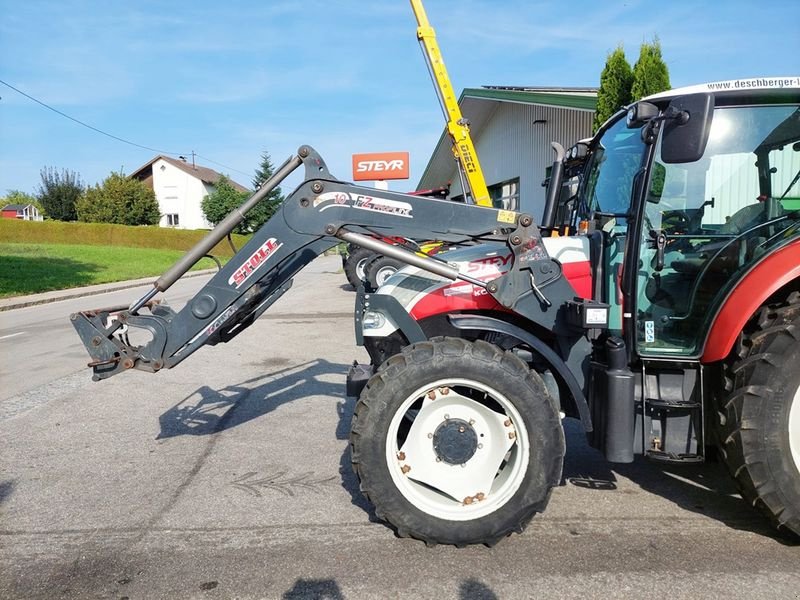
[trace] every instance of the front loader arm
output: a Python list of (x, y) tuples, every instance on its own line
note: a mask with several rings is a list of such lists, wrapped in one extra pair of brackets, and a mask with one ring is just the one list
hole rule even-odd
[[(129, 307), (114, 307), (71, 314), (71, 319), (91, 357), (95, 381), (132, 368), (153, 372), (175, 366), (203, 345), (227, 342), (251, 324), (291, 286), (292, 277), (321, 253), (345, 240), (373, 247), (403, 261), (452, 279), (462, 279), (485, 288), (507, 306), (513, 306), (521, 299), (532, 294), (527, 275), (520, 276), (520, 269), (531, 269), (533, 263), (551, 262), (560, 274), (557, 264), (548, 259), (532, 218), (512, 212), (361, 187), (333, 178), (318, 153), (304, 145), (295, 157), (290, 158), (263, 187), (221, 223), (153, 284), (153, 289)], [(241, 221), (245, 214), (301, 164), (305, 167), (305, 180), (251, 239), (178, 313), (152, 298), (165, 291)], [(386, 244), (364, 234), (372, 233), (453, 242), (505, 240), (515, 252), (515, 269), (489, 284), (470, 278), (445, 262)], [(145, 332), (150, 340), (130, 342), (132, 331)], [(559, 279), (550, 276), (541, 286)]]

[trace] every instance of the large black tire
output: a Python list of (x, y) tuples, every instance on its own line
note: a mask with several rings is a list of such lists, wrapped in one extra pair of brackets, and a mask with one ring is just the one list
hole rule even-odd
[[(560, 482), (565, 448), (564, 434), (555, 402), (548, 394), (540, 377), (516, 356), (484, 341), (469, 342), (459, 338), (434, 338), (405, 348), (387, 360), (367, 384), (354, 410), (350, 441), (352, 465), (360, 481), (362, 494), (374, 505), (377, 516), (392, 525), (399, 536), (420, 539), (429, 544), (439, 543), (460, 546), (471, 544), (493, 544), (513, 532), (521, 532), (535, 513), (543, 511), (549, 500), (551, 489)], [(517, 433), (493, 437), (476, 429), (487, 449), (505, 436), (516, 440), (497, 471), (487, 470), (492, 481), (491, 491), (473, 505), (470, 498), (459, 501), (440, 493), (433, 509), (421, 502), (413, 503), (414, 495), (407, 490), (419, 486), (421, 494), (428, 494), (431, 487), (398, 478), (398, 472), (407, 473), (393, 461), (402, 434), (393, 432), (390, 424), (401, 411), (406, 418), (422, 419), (421, 402), (436, 390), (452, 390), (456, 398), (472, 390), (471, 386), (487, 394), (472, 396), (490, 404), (495, 397), (514, 406), (511, 410), (496, 410), (503, 405), (496, 402), (492, 407)], [(439, 501), (448, 510), (465, 511), (449, 519), (435, 514)], [(457, 479), (461, 466), (445, 459), (445, 468)], [(412, 426), (400, 421), (408, 436)], [(417, 404), (408, 405), (409, 398), (418, 397)], [(440, 396), (437, 402), (448, 402), (448, 396)], [(469, 510), (492, 511), (476, 515)], [(398, 452), (396, 459), (405, 459), (404, 452)]]
[(362, 247), (355, 246), (346, 259), (344, 265), (345, 274), (348, 281), (354, 287), (358, 287), (364, 272), (364, 267), (370, 260), (376, 256), (374, 252)]
[(405, 265), (400, 261), (383, 255), (379, 255), (365, 264), (365, 278), (373, 289), (377, 289), (392, 275)]
[(722, 457), (734, 477), (745, 500), (757, 507), (770, 518), (775, 526), (800, 536), (800, 367), (800, 294), (793, 292), (785, 302), (763, 307), (741, 335), (736, 350), (725, 367), (725, 387), (727, 395), (718, 406), (717, 432)]

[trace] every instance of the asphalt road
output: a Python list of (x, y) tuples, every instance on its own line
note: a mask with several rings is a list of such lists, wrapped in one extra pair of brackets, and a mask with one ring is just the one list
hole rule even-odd
[[(669, 469), (641, 461), (613, 469), (586, 445), (578, 423), (567, 420), (568, 450), (563, 485), (555, 490), (549, 508), (520, 535), (514, 535), (492, 548), (428, 547), (412, 540), (400, 539), (376, 519), (360, 495), (348, 464), (347, 439), (353, 400), (345, 396), (344, 379), (349, 363), (366, 355), (353, 345), (352, 292), (345, 288), (337, 257), (325, 257), (309, 265), (283, 299), (232, 343), (202, 349), (177, 368), (153, 375), (135, 371), (92, 384), (83, 352), (66, 316), (74, 310), (129, 302), (142, 294), (138, 289), (0, 313), (0, 598), (476, 598), (653, 597), (800, 598), (800, 546), (779, 536), (739, 498), (720, 465)], [(197, 279), (167, 295), (173, 305), (180, 305), (203, 280)]]

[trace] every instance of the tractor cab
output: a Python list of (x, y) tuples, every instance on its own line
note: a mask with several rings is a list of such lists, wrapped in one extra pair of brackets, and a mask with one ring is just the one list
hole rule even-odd
[[(763, 266), (800, 239), (800, 116), (796, 89), (785, 89), (788, 79), (730, 81), (671, 91), (642, 100), (613, 115), (591, 140), (579, 142), (564, 154), (561, 179), (551, 177), (550, 186), (560, 186), (560, 192), (548, 194), (557, 204), (544, 212), (556, 215), (551, 231), (590, 238), (594, 301), (609, 305), (608, 331), (596, 337), (586, 392), (594, 427), (589, 441), (613, 461), (628, 462), (636, 452), (666, 462), (701, 462), (706, 441), (704, 412), (717, 388), (718, 369), (703, 373), (729, 356), (732, 341), (758, 305), (747, 308), (740, 298), (763, 294), (762, 284), (752, 282), (751, 273), (759, 267), (763, 280), (786, 296), (792, 265), (776, 262), (774, 267)], [(611, 414), (621, 398), (629, 398), (618, 419)]]
[[(800, 107), (781, 88), (713, 93), (704, 85), (702, 89), (675, 90), (646, 99), (613, 116), (588, 143), (582, 160), (573, 160), (575, 176), (563, 180), (573, 187), (580, 180), (577, 194), (561, 193), (559, 212), (570, 229), (602, 237), (602, 250), (594, 267), (596, 279), (595, 300), (610, 303), (609, 332), (623, 336), (635, 356), (699, 359), (716, 312), (741, 277), (763, 256), (800, 236)], [(581, 152), (582, 143), (568, 150), (565, 165)]]

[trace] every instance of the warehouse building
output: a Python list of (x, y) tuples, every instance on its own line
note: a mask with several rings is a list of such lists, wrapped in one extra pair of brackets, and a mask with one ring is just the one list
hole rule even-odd
[[(545, 195), (542, 183), (555, 155), (550, 145), (553, 140), (567, 148), (577, 141), (591, 136), (596, 103), (597, 88), (551, 88), (501, 87), (488, 86), (481, 88), (469, 88), (464, 90), (459, 100), (462, 113), (469, 121), (472, 135), (487, 185), (495, 206), (531, 213), (538, 219), (542, 217)], [(434, 189), (449, 186), (451, 199), (463, 201), (463, 191), (449, 136), (443, 133), (417, 186), (417, 190)]]

